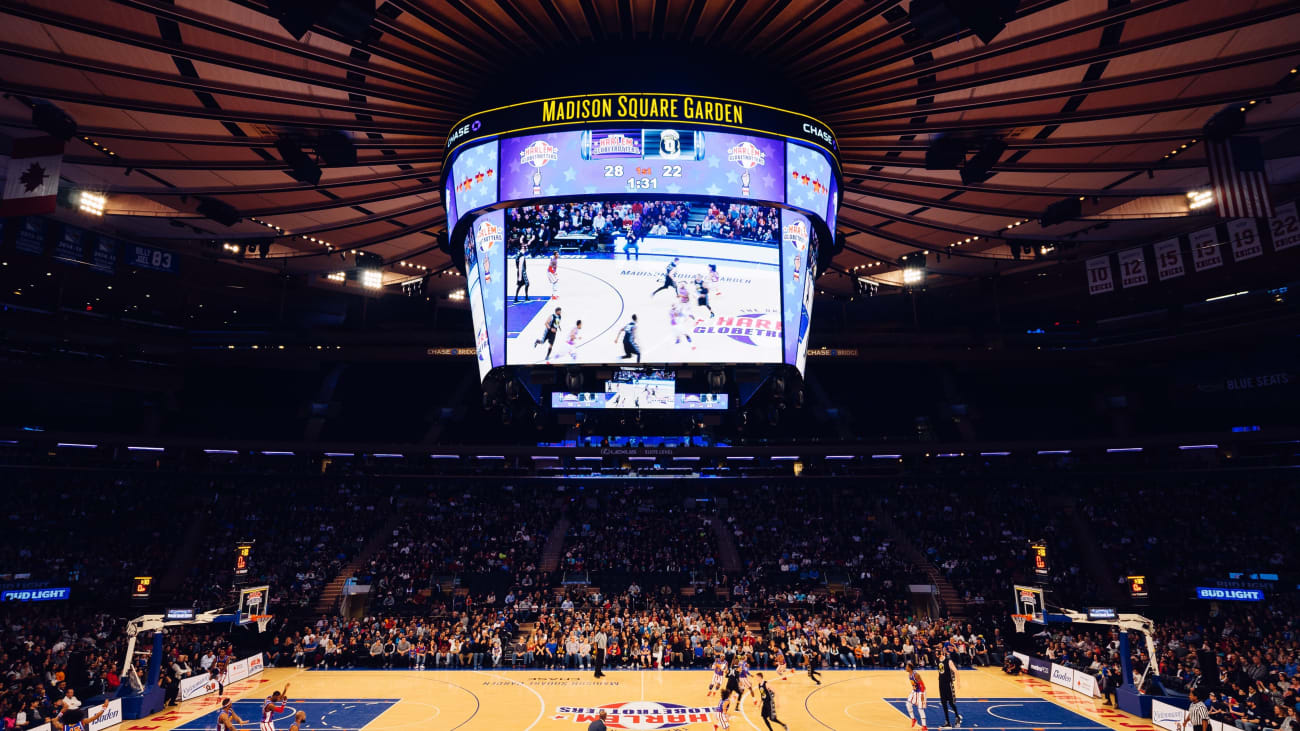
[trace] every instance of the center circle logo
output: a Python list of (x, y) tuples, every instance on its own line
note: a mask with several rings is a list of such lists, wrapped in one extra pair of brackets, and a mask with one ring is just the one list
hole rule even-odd
[(559, 706), (551, 719), (558, 721), (569, 721), (581, 725), (589, 724), (598, 718), (599, 711), (606, 711), (605, 725), (609, 729), (647, 730), (676, 728), (713, 721), (717, 707), (690, 707), (675, 703), (646, 701), (614, 703), (588, 707)]

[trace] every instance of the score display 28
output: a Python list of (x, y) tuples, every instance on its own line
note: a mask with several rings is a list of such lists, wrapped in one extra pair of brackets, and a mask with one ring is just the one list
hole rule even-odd
[(642, 191), (657, 191), (659, 187), (659, 178), (682, 178), (682, 166), (678, 164), (662, 165), (659, 176), (653, 176), (653, 166), (639, 166), (626, 168), (620, 164), (605, 165), (604, 177), (623, 178), (626, 174), (626, 192), (632, 193)]

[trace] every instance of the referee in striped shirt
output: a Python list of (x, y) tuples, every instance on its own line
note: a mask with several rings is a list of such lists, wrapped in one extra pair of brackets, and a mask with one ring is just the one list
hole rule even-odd
[(1183, 721), (1180, 731), (1188, 731), (1189, 723), (1192, 731), (1209, 731), (1209, 712), (1203, 700), (1201, 692), (1193, 689), (1190, 693), (1191, 702)]

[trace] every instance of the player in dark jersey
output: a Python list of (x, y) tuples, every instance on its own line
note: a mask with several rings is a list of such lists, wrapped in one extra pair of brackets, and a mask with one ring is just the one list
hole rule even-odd
[(545, 331), (542, 337), (535, 341), (534, 348), (544, 342), (548, 343), (548, 349), (546, 353), (546, 359), (549, 359), (555, 344), (556, 338), (561, 325), (561, 307), (556, 307), (554, 312), (547, 322)]
[[(711, 307), (709, 295), (710, 295), (709, 284), (707, 280), (702, 276), (696, 276), (694, 281), (697, 298), (697, 312), (700, 307), (707, 309), (710, 317), (716, 316)], [(697, 317), (697, 320), (702, 319)]]
[(953, 725), (950, 720), (949, 711), (950, 705), (956, 720), (956, 725), (961, 725), (963, 718), (956, 706), (955, 697), (958, 682), (956, 668), (951, 656), (946, 649), (941, 649), (939, 655), (939, 681), (941, 704), (945, 717), (945, 728)]
[(524, 299), (528, 300), (529, 280), (527, 268), (527, 260), (522, 254), (522, 249), (520, 255), (516, 258), (517, 280), (516, 291), (514, 295), (514, 302), (519, 302), (519, 294), (521, 290), (523, 291)]
[(679, 263), (679, 258), (676, 257), (667, 265), (664, 276), (664, 283), (652, 293), (652, 297), (660, 291), (667, 289), (672, 292), (676, 292), (678, 288), (675, 282), (674, 275)]
[(771, 689), (764, 678), (763, 674), (760, 672), (755, 674), (759, 682), (759, 689), (761, 696), (761, 716), (768, 730), (772, 731), (772, 721), (788, 730), (788, 725), (787, 725), (776, 716), (776, 696), (775, 691)]
[(722, 707), (725, 713), (728, 700), (734, 697), (735, 699), (734, 710), (739, 711), (741, 707), (742, 692), (740, 685), (740, 675), (739, 664), (736, 662), (731, 662), (728, 666), (723, 687), (721, 694), (721, 701)]
[(641, 362), (641, 353), (637, 339), (637, 330), (638, 326), (637, 315), (633, 314), (630, 320), (622, 329), (616, 339), (617, 343), (620, 337), (625, 351), (621, 359), (631, 358), (634, 354), (637, 362)]

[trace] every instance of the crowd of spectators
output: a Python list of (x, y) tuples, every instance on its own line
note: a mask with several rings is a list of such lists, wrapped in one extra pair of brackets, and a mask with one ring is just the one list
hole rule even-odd
[(539, 552), (554, 519), (552, 508), (557, 499), (553, 493), (511, 488), (499, 493), (429, 491), (422, 499), (410, 498), (396, 509), (402, 518), (382, 547), (356, 574), (357, 583), (371, 585), (371, 605), (386, 614), (426, 611), (447, 599), (438, 594), (436, 585), (440, 577), (472, 577), (476, 575), (496, 575), (503, 580), (484, 582), (491, 588), (530, 587), (541, 580), (538, 567)]
[(695, 573), (704, 576), (717, 573), (717, 539), (711, 516), (680, 491), (659, 488), (650, 483), (624, 489), (581, 492), (571, 497), (566, 513), (569, 526), (559, 570), (568, 574), (611, 572), (653, 574)]

